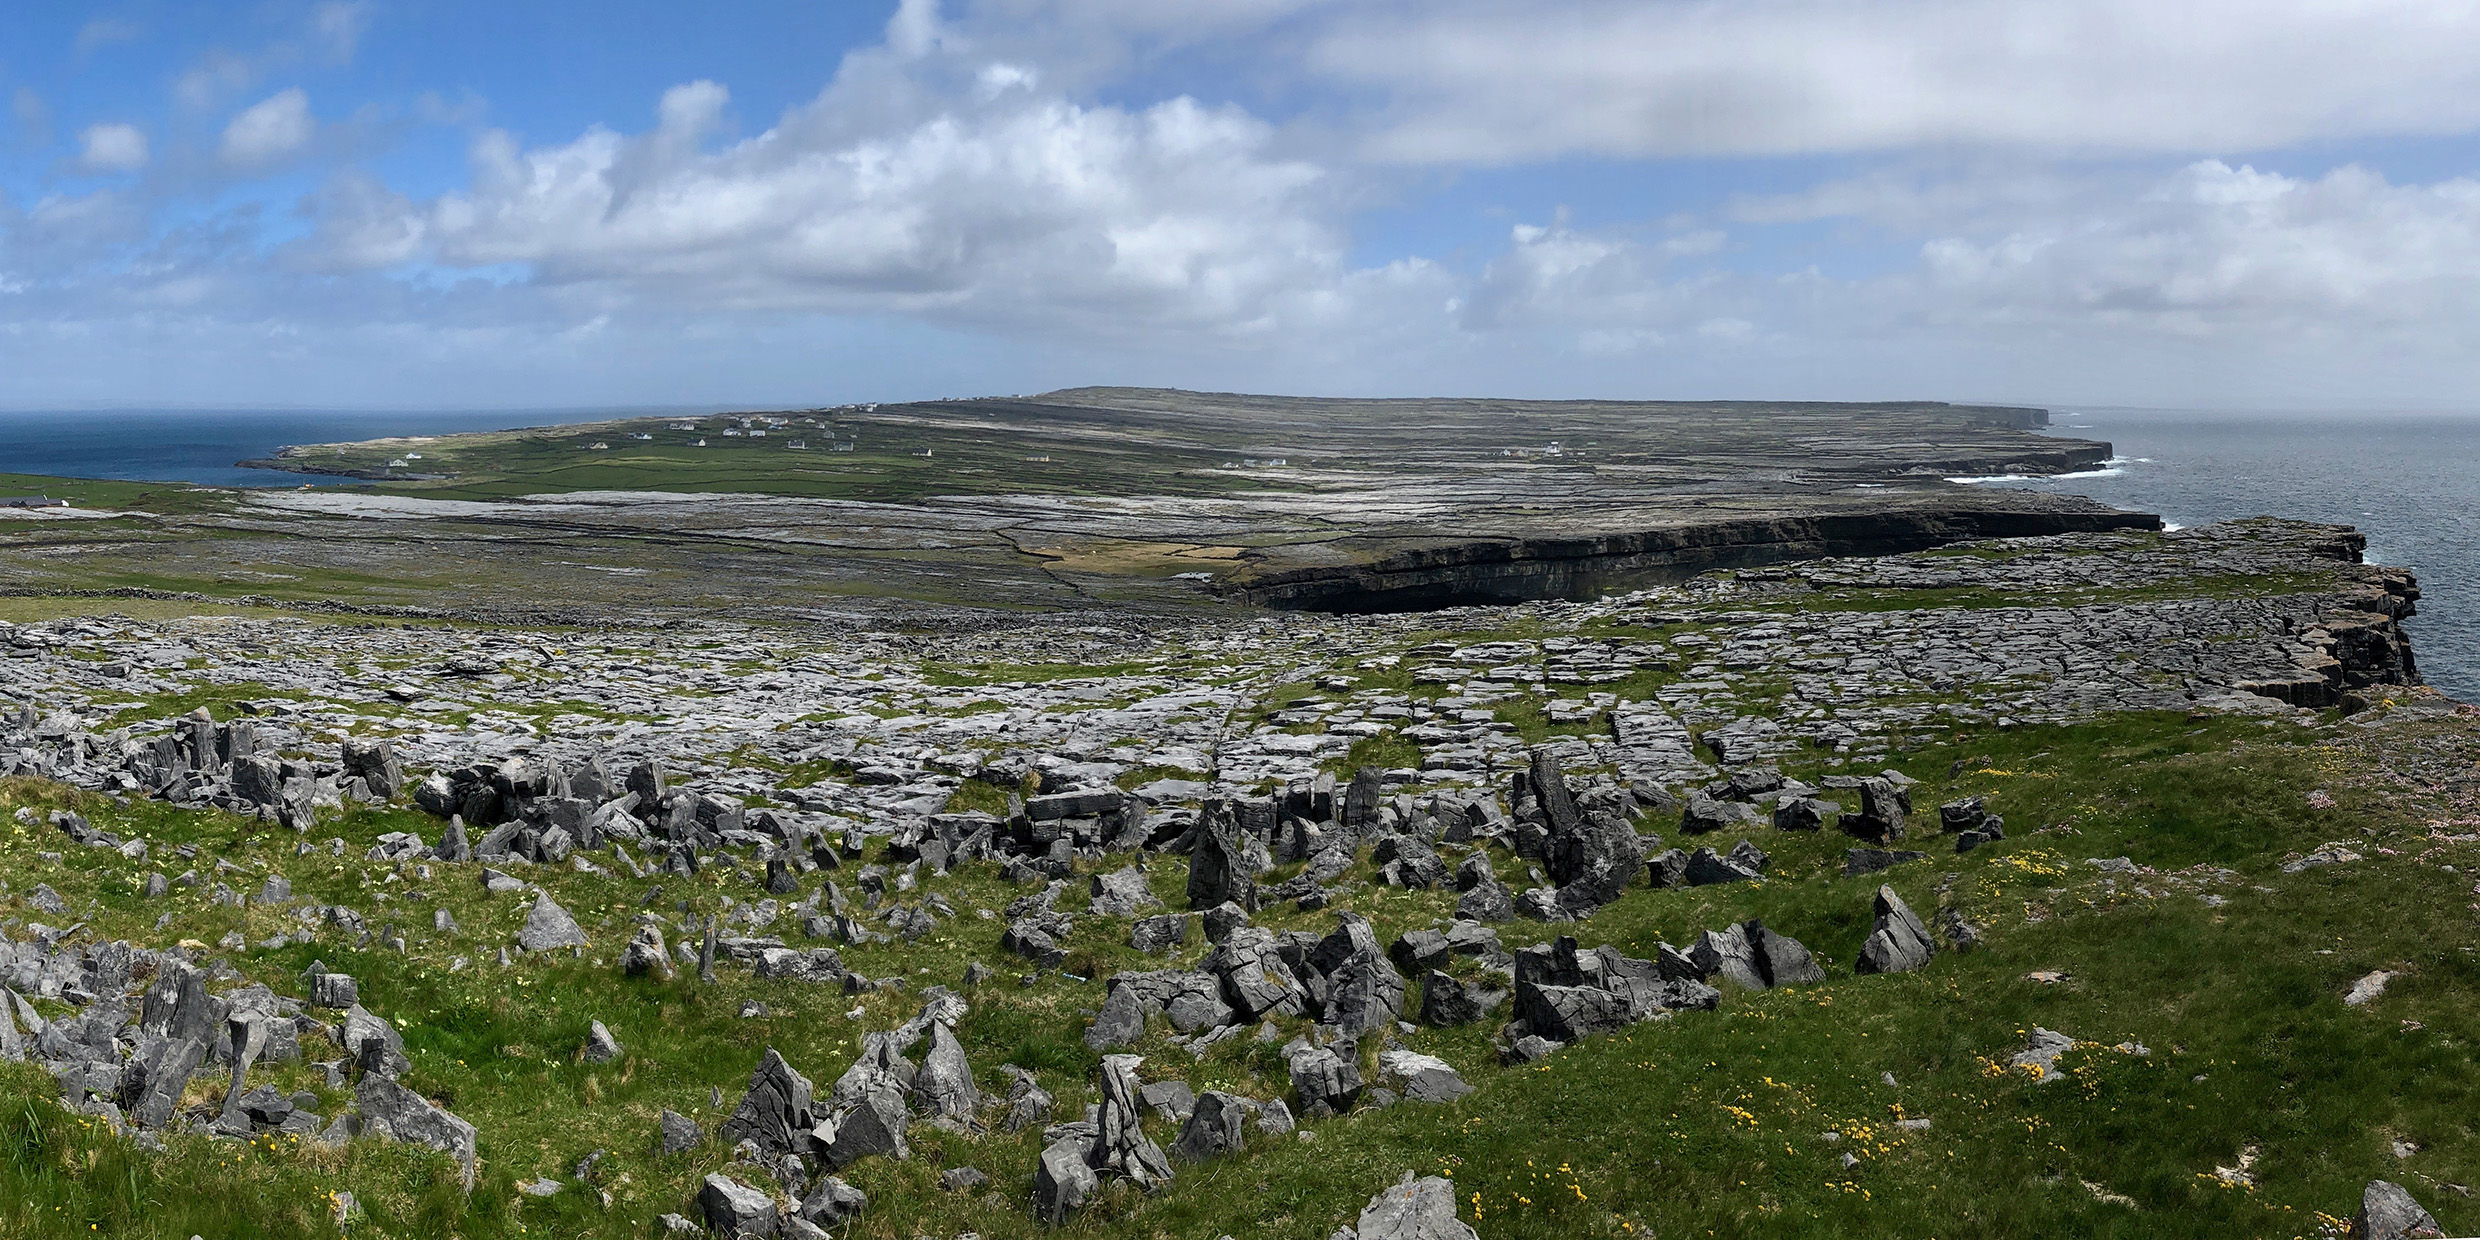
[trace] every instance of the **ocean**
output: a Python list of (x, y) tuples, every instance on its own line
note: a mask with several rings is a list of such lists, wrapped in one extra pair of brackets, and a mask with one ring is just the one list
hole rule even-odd
[[(2082, 494), (2122, 508), (2154, 512), (2180, 527), (2254, 515), (2278, 515), (2355, 525), (2368, 535), (2370, 561), (2414, 568), (2424, 591), (2420, 614), (2407, 622), (2424, 677), (2459, 699), (2480, 702), (2480, 416), (2268, 414), (2053, 407), (2053, 435), (2110, 440), (2117, 456), (2105, 469), (2057, 478), (1988, 480), (1979, 484)], [(301, 486), (311, 477), (235, 466), (285, 445), (504, 428), (608, 416), (585, 411), (469, 413), (79, 411), (62, 413), (0, 412), (0, 472), (120, 479), (176, 480), (223, 486)]]
[(2415, 570), (2422, 589), (2418, 615), (2405, 622), (2424, 679), (2462, 701), (2480, 702), (2480, 415), (2349, 415), (2052, 408), (2052, 435), (2110, 441), (2116, 456), (2104, 469), (2054, 478), (1981, 483), (2084, 495), (2124, 509), (2154, 512), (2178, 527), (2252, 516), (2272, 515), (2354, 525), (2368, 537), (2367, 560)]
[(263, 457), (286, 445), (360, 440), (378, 437), (490, 430), (589, 418), (591, 414), (416, 412), (86, 410), (80, 411), (0, 412), (0, 472), (88, 478), (186, 482), (227, 487), (326, 485), (344, 482), (279, 471), (238, 468), (237, 461)]

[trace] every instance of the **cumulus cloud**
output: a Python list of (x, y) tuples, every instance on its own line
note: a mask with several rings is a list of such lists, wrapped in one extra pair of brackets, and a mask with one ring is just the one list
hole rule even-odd
[(2347, 135), (2458, 133), (2480, 122), (2480, 10), (2460, 0), (2197, 0), (2171, 5), (2152, 0), (1773, 0), (1561, 0), (1517, 6), (1470, 0), (1352, 7), (1319, 24), (1304, 61), (1319, 78), (1379, 93), (1363, 150), (1381, 158), (1414, 162), (1521, 162), (1565, 156), (1776, 155), (1953, 146), (2125, 152), (2244, 150)]
[(504, 133), (489, 133), (473, 147), (471, 188), (407, 210), (341, 201), (329, 259), (400, 255), (411, 237), (430, 260), (455, 268), (523, 264), (548, 284), (597, 284), (679, 305), (909, 311), (1036, 325), (1061, 315), (1245, 331), (1273, 298), (1326, 285), (1338, 271), (1346, 241), (1317, 167), (1272, 156), (1270, 127), (1239, 110), (1178, 98), (1137, 110), (1076, 104), (1019, 90), (937, 109), (885, 132), (853, 132), (834, 100), (823, 100), (749, 140), (707, 150), (728, 98), (721, 87), (701, 81), (666, 93), (655, 129), (630, 137), (599, 128), (565, 144), (526, 148)]
[(81, 130), (78, 165), (89, 173), (125, 173), (145, 168), (150, 158), (149, 142), (145, 133), (132, 125), (121, 123), (99, 123)]
[(311, 113), (306, 93), (299, 88), (289, 88), (237, 114), (223, 131), (219, 152), (228, 165), (251, 169), (277, 163), (307, 147), (315, 133), (317, 123)]
[(2428, 185), (2399, 186), (2362, 167), (2346, 166), (2310, 180), (2209, 160), (2189, 165), (2145, 194), (2099, 213), (2046, 221), (1993, 237), (1946, 236), (1929, 240), (1920, 253), (1927, 302), (1944, 313), (1992, 316), (2010, 322), (2111, 324), (2200, 335), (2276, 330), (2367, 335), (2408, 329), (2467, 338), (2480, 329), (2480, 181), (2461, 177)]
[[(2138, 4), (2131, 0), (1545, 0), (1540, 4), (1315, 0), (902, 0), (878, 44), (847, 53), (816, 97), (769, 120), (737, 116), (728, 82), (684, 81), (650, 99), (652, 119), (545, 136), (481, 131), (454, 188), (412, 190), (343, 166), (291, 216), (304, 234), (276, 244), (263, 201), (166, 224), (140, 193), (55, 197), (0, 219), (10, 330), (54, 330), (118, 314), (228, 343), (261, 329), (482, 375), (511, 357), (564, 374), (744, 373), (877, 324), (940, 343), (919, 358), (982, 366), (1001, 390), (1106, 377), (1292, 389), (2147, 398), (2246, 358), (2264, 375), (2329, 363), (2328, 390), (2395, 356), (2418, 357), (2436, 388), (2461, 390), (2480, 365), (2480, 180), (2403, 184), (2332, 158), (2205, 157), (2272, 144), (2480, 129), (2480, 50), (2464, 0)], [(1423, 198), (1448, 170), (1572, 159), (1593, 174), (1619, 160), (1878, 151), (1769, 167), (1767, 196), (1663, 197), (1664, 218), (1630, 220), (1617, 194), (1590, 203), (1593, 227), (1528, 208), (1484, 242), (1372, 265), (1359, 250), (1403, 248), (1367, 208), (1461, 211)], [(305, 93), (293, 88), (228, 118), (219, 188), (288, 167), (323, 137)], [(196, 62), (204, 97), (229, 110), (270, 66), (350, 55), (374, 10), (328, 4), (282, 48)], [(98, 124), (80, 138), (88, 172), (147, 166), (144, 132)], [(486, 110), (472, 97), (417, 106), (420, 121), (471, 130)]]

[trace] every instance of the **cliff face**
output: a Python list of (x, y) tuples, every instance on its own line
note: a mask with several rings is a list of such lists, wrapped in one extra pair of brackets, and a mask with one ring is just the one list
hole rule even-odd
[(1616, 592), (1681, 581), (1704, 571), (1834, 557), (1892, 555), (1976, 539), (2161, 528), (2158, 516), (2083, 507), (1964, 503), (1957, 506), (1729, 519), (1604, 534), (1515, 536), (1429, 542), (1358, 563), (1273, 569), (1244, 579), (1229, 592), (1266, 607), (1356, 613), (1417, 610), (1547, 599), (1585, 601)]

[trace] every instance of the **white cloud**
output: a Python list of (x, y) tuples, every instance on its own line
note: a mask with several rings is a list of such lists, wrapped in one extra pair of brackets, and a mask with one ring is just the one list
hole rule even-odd
[(2104, 211), (2043, 220), (1991, 237), (1944, 236), (1928, 241), (1921, 250), (1924, 302), (1941, 314), (1991, 316), (2006, 322), (2123, 326), (2201, 335), (2279, 331), (2372, 338), (2399, 332), (2467, 339), (2480, 330), (2480, 181), (2460, 179), (2401, 187), (2363, 168), (2348, 165), (2314, 179), (2293, 178), (2210, 160), (2190, 165), (2145, 194)]
[(305, 91), (291, 87), (239, 113), (225, 128), (221, 142), (221, 156), (230, 165), (246, 168), (263, 167), (281, 161), (305, 148), (315, 134), (316, 122), (311, 113)]
[(310, 34), (326, 58), (335, 63), (347, 63), (352, 60), (373, 16), (372, 5), (365, 0), (331, 1), (317, 6), (311, 14)]
[(79, 165), (83, 170), (94, 173), (123, 173), (143, 169), (150, 160), (149, 142), (145, 133), (132, 125), (121, 123), (99, 123), (81, 130)]
[(230, 97), (249, 88), (259, 80), (261, 69), (252, 59), (216, 49), (202, 54), (195, 63), (176, 78), (173, 87), (175, 97), (187, 108), (202, 111), (214, 108)]
[(953, 104), (880, 132), (856, 131), (832, 94), (759, 136), (709, 152), (701, 142), (718, 127), (727, 95), (709, 82), (667, 91), (656, 129), (632, 138), (598, 129), (564, 145), (527, 149), (497, 132), (475, 144), (472, 188), (407, 211), (342, 201), (327, 261), (399, 261), (403, 238), (416, 235), (429, 260), (458, 268), (526, 264), (547, 284), (594, 285), (676, 306), (899, 310), (1052, 329), (1066, 316), (1112, 331), (1182, 326), (1246, 332), (1267, 313), (1270, 299), (1328, 286), (1339, 273), (1346, 240), (1319, 169), (1270, 154), (1271, 129), (1240, 111), (1175, 99), (1137, 111), (1077, 105), (1019, 89), (982, 104)]
[(125, 19), (97, 18), (89, 21), (81, 27), (74, 41), (74, 50), (81, 58), (103, 47), (134, 41), (145, 34), (144, 24)]
[(2466, 0), (2183, 0), (1700, 0), (1559, 0), (1517, 7), (1480, 0), (1443, 0), (1433, 4), (1357, 6), (1319, 24), (1305, 62), (1317, 77), (1382, 96), (1362, 122), (1372, 156), (1415, 163), (1522, 162), (1567, 156), (1757, 155), (2015, 146), (2072, 151), (2211, 152), (2359, 135), (2459, 133), (2480, 123), (2480, 10)]
[(886, 26), (886, 45), (898, 55), (908, 57), (924, 56), (938, 50), (945, 32), (941, 19), (939, 0), (900, 0), (897, 10)]

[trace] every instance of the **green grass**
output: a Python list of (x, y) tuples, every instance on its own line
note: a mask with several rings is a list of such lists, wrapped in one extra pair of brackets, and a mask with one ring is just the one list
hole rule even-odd
[[(1811, 990), (1728, 996), (1722, 1012), (1647, 1024), (1520, 1069), (1495, 1066), (1483, 1028), (1422, 1032), (1408, 1041), (1461, 1067), (1479, 1092), (1450, 1109), (1409, 1105), (1314, 1123), (1315, 1141), (1269, 1141), (1212, 1167), (1187, 1167), (1160, 1197), (1115, 1189), (1066, 1229), (1069, 1235), (1323, 1237), (1402, 1171), (1450, 1172), (1484, 1236), (2311, 1236), (2317, 1209), (2346, 1212), (2368, 1177), (2404, 1179), (2451, 1228), (2480, 1226), (2480, 1208), (2418, 1180), (2473, 1181), (2474, 994), (2464, 877), (2403, 846), (2400, 856), (2282, 876), (2278, 858), (2331, 838), (2407, 842), (2420, 825), (2386, 797), (2352, 787), (2342, 755), (2312, 730), (2148, 715), (2079, 727), (1987, 731), (1897, 757), (1924, 812), (1949, 795), (1986, 794), (2014, 839), (1860, 880), (1840, 877), (1841, 836), (1751, 833), (1776, 859), (1764, 884), (1632, 894), (1571, 932), (1640, 956), (1730, 920), (1759, 917), (1820, 953), (1833, 978)], [(247, 974), (289, 992), (312, 956), (360, 977), (366, 1005), (403, 1023), (417, 1086), (481, 1128), (483, 1185), (467, 1202), (443, 1158), (358, 1142), (342, 1153), (171, 1138), (167, 1155), (141, 1155), (53, 1106), (46, 1077), (17, 1068), (0, 1085), (0, 1230), (26, 1236), (334, 1235), (323, 1195), (350, 1189), (368, 1211), (354, 1236), (647, 1236), (655, 1213), (685, 1209), (699, 1176), (729, 1161), (713, 1147), (666, 1160), (650, 1149), (655, 1115), (666, 1106), (715, 1124), (710, 1089), (734, 1102), (761, 1050), (775, 1045), (824, 1088), (858, 1053), (859, 1034), (909, 1017), (915, 1000), (892, 992), (853, 998), (725, 970), (718, 986), (624, 980), (609, 963), (651, 885), (609, 875), (534, 872), (596, 940), (589, 958), (446, 970), (450, 959), (492, 957), (522, 915), (522, 898), (486, 896), (467, 865), (399, 879), (357, 858), (380, 830), (437, 827), (403, 811), (358, 813), (313, 835), (348, 839), (347, 856), (291, 856), (292, 837), (240, 819), (113, 803), (18, 779), (0, 786), (0, 805), (80, 803), (105, 827), (220, 855), (285, 871), (305, 898), (349, 903), (408, 932), (411, 955), (357, 951), (338, 941), (235, 956)], [(1094, 1058), (1079, 1036), (1101, 988), (1053, 974), (1026, 988), (974, 907), (997, 907), (1017, 892), (980, 865), (931, 883), (964, 913), (921, 941), (844, 950), (864, 974), (952, 984), (968, 958), (999, 967), (960, 1034), (988, 1090), (1002, 1062), (1035, 1069), (1071, 1115), (1090, 1098)], [(874, 1201), (854, 1236), (1042, 1235), (1021, 1204), (1039, 1142), (1032, 1134), (959, 1136), (919, 1127), (910, 1162), (865, 1161), (849, 1175)], [(150, 905), (134, 893), (147, 866), (72, 847), (42, 827), (0, 825), (0, 863), (14, 892), (48, 881), (101, 933), (209, 942), (238, 927), (255, 940), (291, 923), (279, 910), (218, 908), (193, 890)], [(1879, 880), (1928, 913), (1946, 896), (1983, 924), (1990, 945), (1899, 978), (1850, 975)], [(1278, 1055), (1245, 1037), (1194, 1060), (1156, 1026), (1141, 1046), (1145, 1073), (1274, 1097), (1286, 1087)], [(2160, 870), (2223, 864), (2241, 872), (2218, 909), (2183, 891), (2148, 900), (2080, 862), (2120, 854)], [(2068, 1082), (2039, 1086), (1997, 1068), (2034, 1022), (2087, 1039)], [(1364, 873), (1343, 897), (1390, 938), (1447, 912), (1449, 894), (1372, 888)], [(1160, 965), (1125, 948), (1127, 922), (1086, 920), (1070, 944), (1078, 975)], [(696, 880), (665, 879), (652, 908), (758, 898), (750, 878), (717, 867)], [(513, 1185), (569, 1169), (597, 1147), (612, 1208), (582, 1188), (537, 1200)], [(969, 1163), (992, 1175), (1003, 1209), (938, 1192), (936, 1171)], [(594, 1068), (574, 1057), (591, 1019), (605, 1020), (630, 1049), (623, 1063)], [(2340, 1005), (2349, 980), (2377, 967), (2409, 970), (2371, 1010)], [(2255, 1190), (2208, 1178), (2252, 1146)], [(1330, 917), (1278, 908), (1260, 917), (1275, 928), (1323, 928)], [(1185, 869), (1155, 862), (1153, 887), (1176, 908)], [(433, 906), (452, 909), (462, 933), (430, 934)], [(1511, 945), (1548, 935), (1520, 922), (1502, 929)], [(2406, 1166), (2386, 1149), (2398, 1137), (2423, 1147)], [(2332, 788), (2337, 807), (2309, 809), (2308, 789)], [(2025, 980), (2037, 968), (2071, 974), (2056, 987)], [(758, 1021), (736, 1016), (747, 997), (771, 1009)], [(2142, 1059), (2104, 1049), (2123, 1040), (2147, 1044)]]

